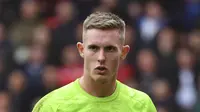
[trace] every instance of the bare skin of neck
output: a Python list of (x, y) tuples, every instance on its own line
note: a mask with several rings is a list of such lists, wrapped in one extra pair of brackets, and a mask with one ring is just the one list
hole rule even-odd
[(79, 82), (82, 88), (89, 94), (93, 96), (100, 97), (104, 97), (109, 96), (113, 94), (116, 88), (116, 80), (114, 80), (107, 82), (104, 83), (100, 82), (96, 82), (93, 80), (83, 75), (80, 79), (80, 82)]

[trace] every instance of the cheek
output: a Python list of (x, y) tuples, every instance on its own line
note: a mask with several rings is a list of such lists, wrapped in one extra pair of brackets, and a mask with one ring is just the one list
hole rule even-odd
[(111, 69), (116, 69), (116, 71), (118, 67), (120, 62), (120, 57), (118, 55), (112, 56), (114, 55), (110, 56), (109, 57), (107, 61), (109, 67), (110, 65)]
[(84, 63), (87, 70), (93, 69), (95, 66), (95, 64), (96, 60), (95, 55), (89, 54), (85, 54), (84, 59)]

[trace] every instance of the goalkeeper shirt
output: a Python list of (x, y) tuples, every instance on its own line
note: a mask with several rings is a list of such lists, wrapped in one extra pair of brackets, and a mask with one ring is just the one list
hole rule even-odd
[(116, 90), (115, 91), (112, 95), (105, 97), (96, 97), (89, 94), (81, 88), (80, 84), (79, 83), (79, 79), (77, 79), (77, 80), (67, 85), (53, 91), (48, 94), (39, 100), (34, 107), (32, 111), (33, 112), (157, 112), (155, 107), (152, 101), (149, 96), (145, 93), (135, 89), (129, 87), (122, 83), (118, 81), (117, 82)]

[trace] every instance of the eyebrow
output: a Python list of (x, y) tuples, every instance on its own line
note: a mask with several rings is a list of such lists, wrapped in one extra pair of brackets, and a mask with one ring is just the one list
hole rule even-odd
[(117, 48), (117, 47), (113, 45), (109, 45), (104, 47), (105, 48), (109, 48), (110, 47)]
[(88, 48), (93, 47), (99, 47), (99, 46), (94, 44), (90, 44), (89, 46), (88, 44)]
[[(95, 44), (91, 44), (87, 46), (90, 47), (95, 47), (93, 46), (98, 47), (99, 47), (99, 46)], [(113, 47), (118, 48), (116, 46), (112, 45), (108, 45), (104, 46), (104, 48), (107, 47)]]
[[(103, 47), (105, 48), (103, 49), (108, 48), (110, 47), (115, 49), (116, 51), (117, 49), (117, 47), (113, 45), (107, 45)], [(86, 47), (88, 48), (95, 47), (100, 48), (100, 46), (93, 44), (91, 44)]]

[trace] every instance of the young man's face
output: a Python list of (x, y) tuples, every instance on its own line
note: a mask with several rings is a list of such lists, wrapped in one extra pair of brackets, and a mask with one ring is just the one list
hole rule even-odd
[(90, 29), (85, 32), (84, 39), (84, 43), (78, 43), (77, 46), (81, 55), (84, 59), (84, 75), (89, 78), (96, 81), (107, 82), (110, 80), (115, 79), (117, 73), (120, 60), (125, 58), (129, 50), (129, 46), (123, 46), (122, 41), (121, 39), (120, 41), (120, 36), (121, 36), (118, 30), (115, 29), (111, 30), (110, 30)]

